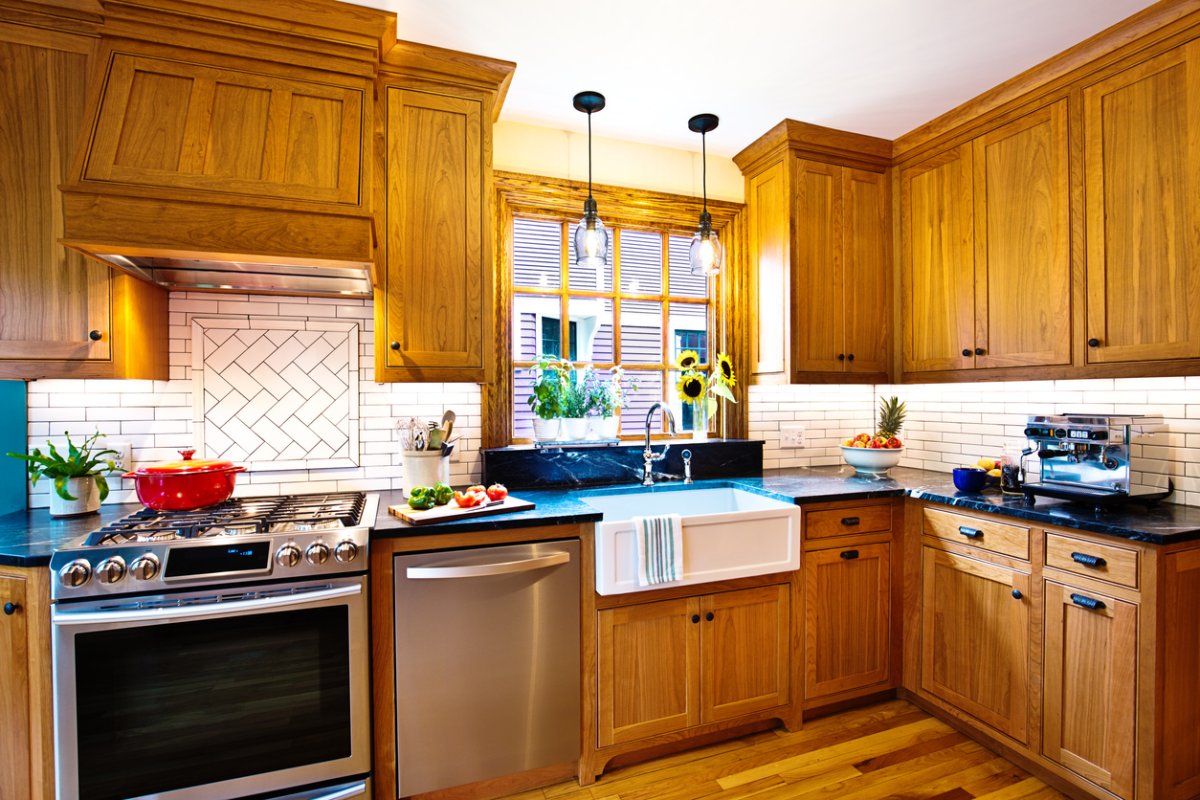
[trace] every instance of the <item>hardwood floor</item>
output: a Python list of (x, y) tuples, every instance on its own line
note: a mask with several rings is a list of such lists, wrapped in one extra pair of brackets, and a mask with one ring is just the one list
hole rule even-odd
[(778, 729), (607, 771), (596, 784), (582, 788), (572, 781), (511, 796), (510, 800), (720, 800), (836, 797), (840, 800), (878, 798), (925, 798), (929, 800), (1003, 800), (1064, 798), (1059, 792), (905, 701), (896, 700), (811, 721), (800, 731), (791, 733)]

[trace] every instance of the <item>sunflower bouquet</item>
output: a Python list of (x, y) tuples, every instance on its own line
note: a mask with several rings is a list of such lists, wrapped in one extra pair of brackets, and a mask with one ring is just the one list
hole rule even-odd
[(718, 406), (717, 397), (723, 398), (731, 402), (737, 402), (731, 390), (737, 384), (731, 357), (725, 353), (718, 353), (714, 364), (707, 368), (701, 368), (698, 351), (692, 350), (683, 350), (676, 357), (676, 365), (681, 371), (676, 387), (679, 400), (692, 405), (696, 429), (707, 429), (707, 419), (716, 413)]

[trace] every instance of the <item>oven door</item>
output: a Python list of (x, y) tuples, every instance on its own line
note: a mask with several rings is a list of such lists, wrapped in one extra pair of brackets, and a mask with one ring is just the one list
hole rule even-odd
[(215, 589), (57, 605), (52, 608), (57, 795), (60, 800), (125, 800), (132, 797), (165, 800), (224, 800), (364, 775), (370, 771), (366, 576), (289, 584)]

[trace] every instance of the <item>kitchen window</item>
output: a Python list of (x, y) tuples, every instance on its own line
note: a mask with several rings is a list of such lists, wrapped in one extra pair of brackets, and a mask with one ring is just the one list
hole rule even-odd
[[(710, 200), (707, 207), (726, 248), (726, 265), (715, 280), (691, 275), (687, 254), (702, 206), (698, 197), (595, 184), (594, 195), (611, 236), (608, 260), (601, 269), (576, 267), (571, 240), (587, 194), (587, 185), (560, 179), (495, 171), (494, 238), (496, 245), (496, 369), (492, 381), (484, 386), (484, 441), (486, 448), (531, 442), (533, 416), (527, 403), (532, 379), (528, 371), (539, 355), (564, 356), (579, 369), (592, 365), (604, 379), (615, 365), (623, 367), (629, 402), (621, 414), (620, 436), (631, 439), (643, 434), (647, 409), (657, 401), (672, 406), (680, 432), (687, 430), (682, 405), (677, 399), (675, 357), (681, 349), (698, 350), (708, 359), (720, 351), (730, 351), (736, 367), (748, 364), (748, 336), (732, 334), (747, 321), (732, 313), (747, 292), (740, 242), (742, 204)], [(720, 436), (746, 435), (745, 404), (727, 405), (712, 427)], [(656, 437), (667, 435), (661, 419), (652, 430)], [(744, 396), (744, 383), (734, 390), (741, 401)]]
[(672, 407), (680, 430), (691, 430), (691, 416), (676, 397), (674, 361), (683, 349), (700, 349), (702, 362), (707, 358), (707, 338), (712, 311), (709, 280), (690, 273), (688, 254), (691, 231), (640, 230), (633, 227), (612, 227), (609, 256), (602, 268), (583, 269), (574, 263), (572, 244), (576, 220), (514, 217), (512, 222), (513, 308), (513, 435), (516, 440), (532, 438), (532, 414), (527, 403), (532, 379), (528, 371), (540, 354), (559, 356), (565, 352), (579, 369), (591, 364), (604, 378), (616, 364), (624, 368), (629, 403), (621, 415), (621, 436), (643, 434), (645, 415), (652, 404), (661, 400)]

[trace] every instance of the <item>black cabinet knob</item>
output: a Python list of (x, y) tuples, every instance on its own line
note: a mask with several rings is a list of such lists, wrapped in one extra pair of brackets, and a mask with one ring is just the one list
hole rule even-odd
[(844, 361), (846, 357), (844, 353), (839, 353), (836, 357), (838, 361)]
[(964, 357), (968, 357), (972, 355), (972, 350), (968, 348), (964, 348), (962, 351), (962, 354)]
[(1101, 344), (1098, 338), (1093, 337), (1088, 339), (1087, 344), (1090, 348), (1098, 348)]
[(400, 347), (400, 343), (397, 341), (392, 341), (389, 346), (393, 350), (399, 351)]
[(6, 602), (3, 607), (4, 614), (9, 616), (14, 615), (16, 611), (20, 609), (20, 605), (12, 602)]
[(694, 614), (691, 618), (691, 622), (694, 624), (698, 624), (700, 621), (700, 617), (698, 614)]
[(852, 353), (847, 356), (847, 360), (851, 362), (855, 361), (855, 357)]
[(100, 341), (102, 338), (102, 333), (98, 330), (91, 330), (88, 335), (88, 338), (92, 341)]
[(979, 346), (974, 349), (974, 354), (977, 356), (981, 356), (985, 355), (985, 350)]
[(714, 617), (714, 613), (712, 612), (708, 612), (705, 616), (706, 621), (713, 621)]
[(1011, 593), (1013, 598), (1019, 600), (1023, 598), (1023, 593), (1018, 589), (1014, 588)]

